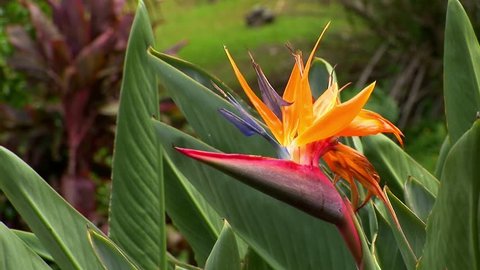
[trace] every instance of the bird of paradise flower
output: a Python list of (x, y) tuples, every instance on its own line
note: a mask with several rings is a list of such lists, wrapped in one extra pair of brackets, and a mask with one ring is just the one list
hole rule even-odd
[[(224, 171), (252, 186), (276, 198), (286, 202), (306, 212), (336, 225), (360, 268), (362, 264), (362, 250), (358, 233), (353, 220), (354, 212), (363, 206), (374, 196), (380, 199), (388, 208), (396, 224), (400, 226), (394, 211), (379, 184), (379, 177), (373, 166), (361, 153), (339, 141), (340, 137), (364, 136), (382, 133), (392, 133), (402, 145), (403, 134), (397, 127), (377, 113), (363, 109), (374, 89), (375, 83), (368, 85), (354, 97), (344, 103), (340, 101), (339, 94), (343, 89), (338, 87), (337, 83), (330, 79), (328, 87), (318, 99), (313, 99), (308, 76), (314, 56), (323, 35), (328, 27), (327, 25), (321, 34), (305, 65), (300, 52), (293, 52), (295, 63), (282, 98), (276, 92), (267, 79), (259, 65), (252, 59), (252, 63), (257, 75), (261, 99), (253, 91), (240, 71), (229, 51), (225, 48), (226, 53), (236, 76), (248, 98), (268, 128), (271, 134), (231, 95), (216, 87), (237, 110), (237, 114), (222, 108), (219, 112), (247, 136), (257, 134), (262, 136), (277, 149), (279, 159), (249, 155), (216, 153), (176, 147), (180, 152)], [(344, 198), (334, 185), (340, 179), (344, 180), (350, 185), (351, 202)], [(335, 179), (330, 180), (324, 173), (320, 164), (321, 158), (333, 174)], [(357, 181), (368, 191), (364, 199), (360, 204)]]

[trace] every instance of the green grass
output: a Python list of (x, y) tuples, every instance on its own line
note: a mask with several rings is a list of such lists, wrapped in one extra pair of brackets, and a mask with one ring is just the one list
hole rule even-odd
[[(286, 1), (282, 8), (266, 5), (265, 6), (277, 11), (278, 16), (273, 24), (251, 29), (245, 25), (244, 17), (247, 12), (253, 8), (258, 1), (251, 0), (241, 1), (218, 1), (213, 4), (206, 3), (193, 5), (185, 1), (165, 1), (161, 6), (161, 12), (164, 22), (156, 28), (157, 46), (161, 49), (166, 49), (182, 40), (188, 40), (188, 45), (180, 51), (179, 57), (195, 64), (211, 72), (228, 83), (235, 82), (222, 46), (227, 46), (242, 70), (246, 73), (246, 77), (252, 79), (254, 74), (249, 62), (248, 51), (252, 52), (257, 62), (261, 65), (268, 77), (281, 77), (285, 79), (272, 79), (276, 81), (284, 83), (288, 77), (289, 70), (294, 62), (285, 46), (288, 41), (297, 49), (301, 49), (305, 54), (309, 53), (313, 44), (328, 21), (332, 21), (332, 25), (325, 38), (325, 44), (335, 42), (329, 39), (332, 33), (343, 33), (351, 31), (344, 10), (338, 5), (332, 5), (321, 4), (317, 1)], [(324, 53), (321, 48), (319, 55)]]

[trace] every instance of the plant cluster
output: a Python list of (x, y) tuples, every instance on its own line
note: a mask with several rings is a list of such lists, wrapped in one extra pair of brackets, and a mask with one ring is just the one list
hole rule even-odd
[[(154, 50), (153, 36), (145, 5), (140, 1), (131, 30), (125, 62), (114, 146), (112, 185), (108, 236), (66, 202), (24, 162), (5, 148), (0, 148), (0, 188), (23, 217), (33, 233), (13, 230), (0, 225), (1, 255), (4, 269), (50, 269), (49, 263), (64, 269), (418, 269), (475, 269), (479, 264), (478, 243), (480, 132), (479, 110), (480, 106), (480, 46), (465, 11), (457, 0), (449, 0), (446, 19), (444, 61), (445, 70), (444, 93), (448, 134), (439, 157), (436, 175), (431, 174), (403, 151), (401, 147), (381, 133), (392, 133), (401, 142), (401, 131), (380, 115), (362, 108), (375, 88), (372, 83), (351, 99), (341, 100), (339, 92), (349, 90), (338, 86), (332, 67), (322, 59), (314, 57), (315, 48), (305, 64), (299, 53), (294, 53), (294, 66), (283, 96), (276, 94), (258, 65), (252, 62), (258, 77), (261, 98), (257, 97), (227, 51), (235, 74), (256, 112), (219, 80), (191, 64)], [(157, 84), (161, 84), (182, 112), (195, 132), (197, 138), (160, 121)], [(198, 267), (178, 260), (166, 252), (166, 213), (191, 245)]]

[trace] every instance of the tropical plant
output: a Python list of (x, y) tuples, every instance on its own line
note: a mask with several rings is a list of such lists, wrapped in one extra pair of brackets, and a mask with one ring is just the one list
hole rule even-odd
[[(256, 113), (220, 81), (191, 64), (155, 51), (150, 25), (145, 7), (140, 1), (129, 39), (118, 115), (113, 164), (112, 195), (110, 205), (109, 236), (105, 235), (64, 201), (30, 168), (10, 151), (0, 147), (0, 188), (25, 219), (34, 234), (0, 227), (1, 255), (4, 269), (50, 269), (44, 261), (52, 261), (63, 269), (235, 269), (476, 269), (478, 265), (478, 215), (480, 140), (480, 122), (475, 118), (480, 104), (480, 47), (465, 12), (457, 0), (449, 0), (445, 34), (445, 100), (448, 134), (441, 152), (436, 176), (430, 174), (385, 135), (370, 136), (360, 139), (355, 136), (383, 132), (400, 136), (400, 131), (381, 116), (361, 109), (373, 88), (372, 84), (349, 101), (341, 102), (337, 99), (338, 87), (331, 67), (321, 59), (310, 57), (304, 67), (298, 53), (284, 100), (273, 92), (258, 65), (253, 63), (259, 77), (262, 101), (251, 91), (228, 53), (236, 75), (266, 125), (255, 118)], [(182, 111), (200, 140), (159, 121), (157, 80), (161, 83)], [(191, 244), (198, 266), (189, 265), (169, 255), (165, 243), (165, 211)], [(342, 141), (330, 140), (332, 136), (353, 136)], [(369, 160), (373, 165), (386, 189), (379, 189), (378, 178)], [(213, 168), (188, 157), (184, 154), (210, 164)], [(360, 210), (360, 197), (366, 202)], [(283, 159), (272, 158), (278, 152)], [(334, 174), (344, 180), (335, 181)]]
[[(53, 19), (46, 15), (40, 6), (30, 1), (20, 1), (28, 11), (34, 36), (22, 25), (9, 25), (6, 30), (9, 40), (14, 48), (14, 53), (8, 60), (8, 65), (28, 77), (31, 87), (30, 94), (34, 96), (29, 104), (17, 109), (6, 105), (0, 107), (5, 112), (2, 127), (6, 137), (3, 141), (11, 149), (24, 150), (22, 156), (49, 178), (60, 178), (60, 188), (66, 199), (85, 215), (94, 218), (95, 204), (95, 184), (91, 179), (92, 166), (109, 169), (105, 163), (97, 163), (91, 158), (102, 148), (111, 149), (113, 118), (103, 113), (106, 106), (116, 101), (121, 77), (123, 59), (133, 14), (123, 11), (124, 1), (94, 1), (66, 0), (62, 1), (47, 1)], [(50, 171), (61, 171), (61, 175), (49, 174), (40, 168), (50, 168)], [(25, 128), (32, 132), (25, 133)]]

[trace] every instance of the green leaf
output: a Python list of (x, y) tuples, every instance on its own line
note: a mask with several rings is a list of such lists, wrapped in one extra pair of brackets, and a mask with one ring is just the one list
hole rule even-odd
[(376, 255), (375, 255), (382, 269), (397, 270), (407, 270), (403, 258), (394, 235), (387, 220), (386, 220), (379, 214), (378, 221), (378, 231), (375, 238), (372, 242)]
[(465, 11), (458, 0), (452, 0), (448, 1), (445, 34), (444, 61), (444, 87), (445, 107), (448, 131), (452, 145), (470, 128), (475, 119), (477, 111), (480, 111), (480, 47), (472, 26)]
[(212, 83), (216, 84), (218, 86), (223, 90), (231, 94), (246, 108), (251, 108), (240, 98), (239, 98), (238, 94), (216, 77), (208, 73), (204, 70), (197, 66), (189, 62), (183, 60), (164, 53), (158, 52), (154, 50), (151, 50), (152, 55), (164, 61), (170, 65), (174, 67), (205, 87), (209, 89), (215, 93), (218, 93), (218, 90), (216, 90)]
[(207, 203), (194, 187), (188, 181), (182, 173), (177, 169), (168, 156), (164, 156), (165, 195), (166, 211), (176, 227), (186, 239), (194, 251), (196, 261), (200, 266), (204, 265), (220, 233), (222, 226), (221, 218), (218, 215)]
[(422, 185), (413, 177), (406, 181), (404, 191), (405, 204), (424, 222), (426, 222), (435, 201), (435, 197)]
[(362, 138), (364, 153), (368, 159), (374, 166), (381, 178), (395, 194), (403, 194), (403, 191), (406, 181), (411, 178), (415, 179), (428, 190), (431, 194), (435, 195), (437, 194), (439, 182), (434, 176), (419, 164), (407, 154), (397, 145), (394, 142), (384, 135), (376, 135)]
[[(415, 269), (417, 262), (417, 257), (421, 256), (424, 243), (425, 243), (425, 224), (409, 209), (396, 197), (389, 191), (386, 192), (395, 211), (402, 228), (398, 228), (392, 217), (385, 206), (380, 200), (376, 200), (375, 207), (380, 215), (379, 219), (379, 234), (377, 242), (379, 255), (378, 257), (380, 261), (384, 260), (383, 256), (385, 256), (385, 262), (393, 262), (398, 258), (394, 258), (399, 254), (395, 250), (393, 243), (391, 242), (392, 238), (386, 230), (382, 226), (388, 225), (395, 241), (398, 249), (403, 258), (403, 262), (407, 269)], [(386, 241), (381, 242), (383, 237), (380, 233), (385, 233)], [(382, 265), (384, 268), (392, 263), (384, 263), (387, 265)]]
[(115, 245), (111, 240), (104, 236), (92, 230), (88, 230), (89, 238), (91, 244), (94, 249), (97, 256), (107, 270), (138, 270), (138, 269), (122, 250)]
[(427, 225), (427, 242), (425, 246), (423, 258), (421, 262), (422, 269), (479, 269), (480, 263), (479, 227), (480, 210), (479, 206), (480, 198), (480, 171), (479, 167), (480, 161), (480, 121), (476, 121), (471, 129), (462, 136), (452, 148), (446, 159), (441, 180), (441, 186), (437, 198)]
[(332, 76), (333, 82), (337, 82), (337, 78), (333, 68), (324, 58), (315, 57), (311, 65), (312, 65), (309, 74), (309, 82), (312, 93), (312, 96), (316, 99), (328, 88), (329, 80), (330, 76)]
[(368, 246), (366, 235), (362, 227), (359, 222), (359, 219), (354, 219), (354, 222), (359, 234), (362, 247), (362, 265), (361, 269), (368, 270), (379, 270), (381, 269), (374, 257), (372, 252), (370, 249), (369, 244)]
[(25, 163), (7, 149), (0, 147), (0, 188), (44, 246), (62, 269), (103, 269), (90, 245), (87, 238), (87, 226), (94, 228), (95, 226), (81, 215), (74, 209), (59, 195), (37, 174)]
[[(265, 142), (265, 140), (259, 136), (246, 137), (232, 124), (223, 117), (217, 110), (224, 108), (234, 112), (238, 112), (235, 108), (225, 100), (194, 80), (157, 57), (158, 53), (150, 49), (150, 56), (152, 67), (156, 70), (160, 82), (175, 102), (197, 134), (203, 141), (222, 151), (227, 152), (245, 153), (262, 155), (267, 156), (274, 156), (274, 150), (272, 146)], [(240, 144), (236, 142), (245, 142)]]
[(40, 241), (33, 233), (17, 230), (11, 229), (12, 232), (19, 238), (31, 249), (38, 255), (46, 260), (50, 261), (54, 260), (50, 254), (45, 248)]
[(249, 187), (216, 170), (203, 165), (180, 154), (171, 147), (173, 145), (208, 151), (215, 151), (215, 149), (196, 139), (162, 123), (154, 121), (157, 131), (167, 155), (219, 214), (226, 219), (240, 236), (263, 258), (275, 269), (355, 269), (355, 264), (340, 235), (334, 226), (312, 217)]
[(442, 172), (446, 157), (450, 150), (452, 145), (450, 139), (451, 138), (447, 135), (443, 143), (442, 144), (437, 162), (435, 170), (435, 175), (439, 180), (441, 177), (441, 172)]
[(34, 252), (13, 232), (9, 229), (0, 221), (0, 269), (21, 269), (50, 270), (51, 268)]
[(243, 263), (242, 269), (245, 270), (270, 270), (274, 269), (270, 267), (253, 249), (249, 247), (247, 251), (245, 256), (242, 261)]
[(154, 43), (147, 12), (143, 3), (140, 0), (132, 27), (126, 54), (125, 64), (117, 122), (117, 126), (113, 159), (113, 174), (109, 224), (110, 228), (110, 238), (124, 250), (135, 262), (140, 267), (146, 269), (166, 269), (166, 250), (163, 178), (161, 154), (150, 119), (159, 116), (157, 82), (153, 71), (149, 68), (147, 50)]
[(225, 269), (234, 270), (241, 270), (240, 263), (239, 253), (236, 240), (235, 235), (228, 223), (225, 220), (224, 226), (221, 232), (220, 236), (214, 246), (210, 255), (207, 260), (205, 266), (205, 270), (221, 270)]

